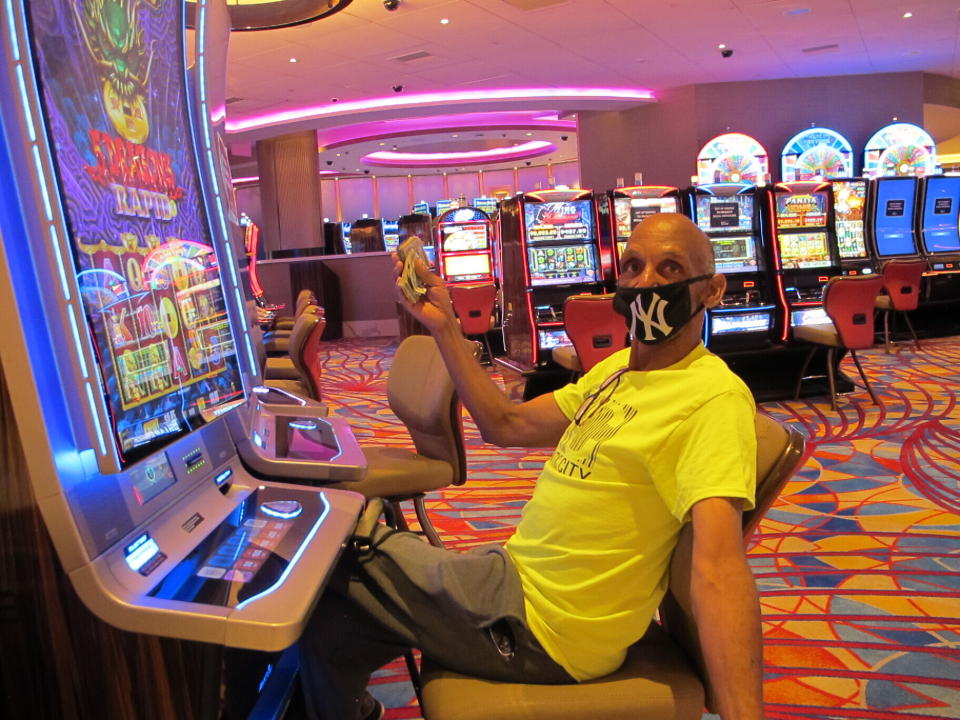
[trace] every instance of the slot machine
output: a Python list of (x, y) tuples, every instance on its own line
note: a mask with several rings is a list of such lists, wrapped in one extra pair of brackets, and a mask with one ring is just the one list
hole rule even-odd
[(432, 268), (436, 264), (436, 251), (432, 226), (432, 219), (429, 213), (429, 207), (427, 206), (426, 212), (419, 212), (415, 209), (413, 213), (401, 216), (398, 220), (398, 227), (399, 243), (401, 244), (410, 237), (415, 236), (420, 238)]
[(451, 209), (455, 209), (459, 206), (456, 200), (450, 199), (446, 199), (437, 201), (434, 208), (434, 217), (438, 218)]
[(340, 234), (345, 254), (350, 254), (353, 252), (351, 238), (352, 226), (352, 222), (340, 222)]
[(386, 248), (381, 220), (377, 218), (364, 218), (353, 222), (350, 233), (352, 254), (371, 252), (384, 252)]
[(436, 226), (436, 241), (437, 265), (440, 275), (447, 284), (461, 284), (493, 282), (493, 226), (487, 214), (475, 208), (467, 207), (449, 210), (438, 218)]
[(563, 304), (568, 296), (579, 293), (601, 294), (604, 290), (600, 260), (596, 205), (593, 193), (588, 190), (546, 190), (522, 193), (501, 202), (502, 308), (506, 357), (497, 359), (518, 372), (526, 373), (550, 363), (552, 347), (569, 343), (563, 325)]
[(498, 200), (493, 197), (484, 197), (486, 196), (473, 198), (471, 206), (486, 213), (488, 217), (493, 218), (496, 214), (498, 210)]
[(895, 258), (900, 259), (913, 259), (919, 257), (915, 220), (919, 183), (917, 177), (881, 177), (871, 181), (868, 187), (867, 208), (867, 240), (879, 263)]
[[(138, 31), (129, 36), (137, 53), (129, 84), (118, 86), (92, 52), (88, 34), (99, 32), (69, 0), (37, 0), (26, 5), (8, 2), (0, 90), (0, 168), (12, 185), (0, 198), (0, 296), (5, 301), (0, 358), (17, 424), (25, 430), (27, 470), (36, 502), (62, 569), (84, 605), (103, 621), (122, 630), (236, 648), (278, 652), (297, 640), (364, 502), (357, 493), (286, 484), (254, 476), (243, 462), (231, 426), (247, 427), (259, 414), (259, 371), (247, 328), (239, 276), (216, 189), (216, 174), (202, 161), (214, 155), (209, 135), (194, 128), (209, 117), (202, 81), (191, 99), (184, 57), (184, 3), (143, 4), (130, 16)], [(349, 430), (318, 415), (309, 428), (327, 444), (353, 452)], [(228, 29), (225, 7), (209, 20), (207, 2), (198, 2), (199, 27)], [(262, 430), (292, 442), (292, 412)], [(205, 33), (196, 33), (200, 66), (206, 58)], [(330, 469), (340, 462), (327, 448)]]
[(960, 229), (958, 225), (958, 213), (960, 209), (960, 176), (933, 175), (920, 180), (916, 235), (919, 239), (921, 250), (928, 263), (929, 269), (926, 274), (926, 290), (924, 299), (926, 303), (950, 302), (960, 299)]
[(878, 265), (867, 242), (865, 217), (866, 211), (868, 182), (865, 178), (847, 177), (830, 179), (833, 198), (832, 230), (836, 239), (841, 263), (842, 275), (867, 275), (878, 271)]
[(620, 274), (620, 258), (635, 226), (648, 216), (663, 212), (671, 213), (684, 212), (679, 188), (665, 186), (633, 186), (623, 187), (608, 191), (597, 198), (599, 223), (603, 253), (603, 266), (612, 268), (614, 283)]
[(386, 252), (395, 252), (399, 244), (399, 224), (397, 220), (382, 219), (381, 224), (381, 230), (383, 237)]
[(829, 278), (842, 273), (838, 248), (829, 223), (833, 210), (833, 196), (829, 182), (796, 182), (777, 184), (767, 190), (767, 197), (763, 207), (765, 214), (765, 225), (769, 233), (776, 274), (777, 294), (781, 302), (784, 321), (781, 338), (786, 341), (793, 326), (830, 323), (822, 305), (822, 291)]
[(710, 239), (714, 251), (716, 270), (726, 276), (727, 290), (720, 306), (708, 310), (704, 331), (706, 344), (714, 353), (767, 348), (777, 341), (779, 327), (775, 301), (776, 291), (761, 230), (758, 199), (763, 191), (749, 183), (717, 183), (700, 185), (692, 189), (690, 203), (693, 220)]

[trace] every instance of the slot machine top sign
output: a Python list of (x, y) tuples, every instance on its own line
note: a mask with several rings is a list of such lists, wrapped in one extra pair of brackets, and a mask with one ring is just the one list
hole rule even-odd
[(769, 175), (769, 162), (767, 152), (756, 139), (741, 133), (727, 133), (715, 137), (702, 148), (697, 158), (697, 177), (700, 184), (725, 182), (759, 184), (765, 183)]
[(931, 136), (921, 127), (908, 123), (895, 123), (882, 128), (874, 134), (865, 146), (864, 175), (871, 177), (920, 177), (932, 174), (936, 171), (936, 146)]
[(781, 157), (781, 173), (783, 182), (820, 180), (838, 177), (849, 177), (853, 175), (853, 150), (848, 140), (837, 132), (826, 128), (810, 128), (799, 133), (789, 140), (783, 150)]

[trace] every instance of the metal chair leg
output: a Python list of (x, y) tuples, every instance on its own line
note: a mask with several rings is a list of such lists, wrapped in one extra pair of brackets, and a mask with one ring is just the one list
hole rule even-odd
[(432, 524), (427, 513), (424, 502), (425, 497), (421, 494), (413, 498), (416, 515), (420, 524), (422, 531), (432, 545), (442, 548), (445, 546)]
[(482, 335), (482, 340), (485, 346), (487, 353), (487, 363), (492, 365), (494, 361), (494, 357), (491, 345), (487, 333)]
[(850, 351), (853, 359), (868, 392), (874, 404), (879, 406), (879, 403), (865, 374), (855, 351), (851, 349)]
[(909, 317), (908, 313), (904, 312), (903, 315), (907, 325), (910, 333), (913, 339), (916, 350), (921, 350), (920, 344)]
[(891, 346), (890, 337), (889, 322), (891, 311), (889, 310), (884, 310), (884, 338), (885, 352), (890, 355), (891, 351)]
[(409, 676), (420, 707), (424, 707), (422, 696), (422, 690), (420, 673), (412, 650), (408, 650), (404, 656)]
[(827, 363), (828, 379), (831, 404), (832, 411), (837, 411), (836, 396), (836, 384), (834, 362), (835, 348), (831, 346), (828, 350)]
[(802, 386), (804, 375), (811, 361), (813, 356), (817, 349), (817, 345), (813, 345), (808, 352), (801, 368), (795, 389), (794, 400), (799, 399), (799, 396)]

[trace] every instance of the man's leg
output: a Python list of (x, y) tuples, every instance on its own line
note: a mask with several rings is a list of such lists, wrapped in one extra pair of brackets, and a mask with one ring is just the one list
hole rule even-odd
[(380, 546), (365, 558), (344, 557), (301, 642), (301, 669), (310, 712), (326, 720), (349, 720), (356, 717), (356, 709), (371, 672), (414, 646), (454, 671), (492, 679), (547, 683), (573, 682), (572, 678), (544, 652), (525, 624), (519, 577), (508, 557), (499, 549), (487, 548), (464, 554), (432, 547), (407, 532), (388, 536), (382, 529), (375, 537)]

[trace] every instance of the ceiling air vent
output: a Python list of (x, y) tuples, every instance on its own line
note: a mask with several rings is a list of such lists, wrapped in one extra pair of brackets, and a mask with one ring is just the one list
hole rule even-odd
[(827, 44), (829, 45), (816, 46), (802, 49), (801, 52), (809, 54), (821, 53), (834, 51), (840, 48), (838, 44)]
[(403, 63), (407, 63), (431, 57), (433, 57), (432, 54), (426, 51), (419, 51), (393, 58), (393, 60)]
[(568, 0), (502, 0), (507, 4), (521, 11), (527, 11), (536, 10), (555, 5), (566, 3)]

